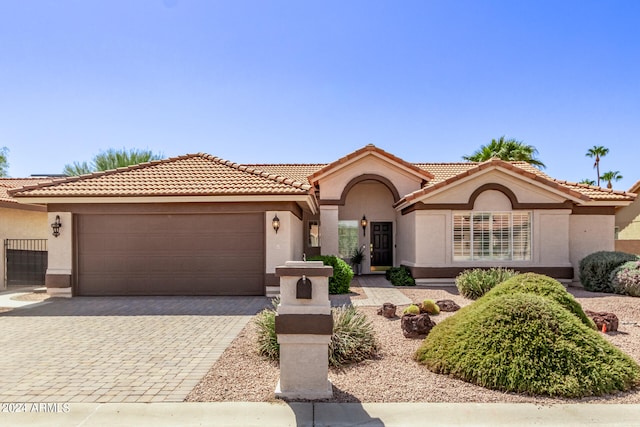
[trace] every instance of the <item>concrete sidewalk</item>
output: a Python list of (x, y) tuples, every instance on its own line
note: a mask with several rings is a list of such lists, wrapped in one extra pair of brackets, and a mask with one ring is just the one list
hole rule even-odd
[(137, 403), (103, 404), (87, 403), (27, 405), (20, 408), (23, 412), (8, 413), (9, 408), (3, 404), (0, 414), (0, 425), (23, 426), (71, 426), (84, 427), (107, 426), (111, 427), (124, 426), (254, 426), (258, 427), (279, 426), (494, 426), (586, 426), (629, 427), (640, 426), (640, 405), (600, 404), (550, 405), (542, 406), (531, 404), (496, 404), (402, 403), (343, 404), (327, 403), (234, 403), (165, 403), (151, 404)]

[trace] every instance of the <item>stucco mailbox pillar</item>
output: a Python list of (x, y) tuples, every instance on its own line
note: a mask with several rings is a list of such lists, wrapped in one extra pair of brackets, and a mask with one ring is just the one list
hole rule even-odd
[(333, 267), (323, 265), (322, 261), (287, 261), (284, 266), (276, 267), (276, 276), (280, 278), (280, 302), (275, 320), (275, 328), (280, 346), (280, 378), (275, 391), (276, 397), (300, 399), (323, 399), (332, 397), (332, 386), (328, 379), (328, 346), (332, 337), (333, 324), (328, 289), (328, 278), (333, 275)]

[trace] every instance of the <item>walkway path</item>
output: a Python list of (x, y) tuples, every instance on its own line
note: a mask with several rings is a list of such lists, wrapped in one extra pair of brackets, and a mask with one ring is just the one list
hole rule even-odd
[(354, 306), (382, 306), (382, 304), (388, 302), (397, 305), (407, 305), (413, 302), (395, 287), (389, 283), (383, 275), (366, 275), (364, 276), (355, 276), (353, 285), (361, 287), (366, 295), (366, 299), (355, 299), (351, 301)]

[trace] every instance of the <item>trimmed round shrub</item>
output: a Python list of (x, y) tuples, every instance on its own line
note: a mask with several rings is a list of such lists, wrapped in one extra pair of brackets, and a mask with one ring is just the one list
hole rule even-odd
[(581, 306), (562, 284), (556, 280), (547, 276), (533, 273), (523, 273), (515, 276), (498, 285), (486, 294), (483, 298), (491, 298), (507, 294), (523, 293), (536, 295), (549, 298), (555, 301), (577, 317), (583, 324), (592, 329), (596, 329), (595, 323), (584, 312)]
[(580, 280), (584, 288), (588, 291), (613, 293), (614, 291), (610, 279), (611, 273), (619, 266), (624, 263), (631, 261), (636, 261), (640, 258), (636, 255), (623, 252), (611, 251), (600, 251), (589, 255), (582, 259), (579, 264), (579, 274)]
[(435, 372), (450, 375), (475, 384), (500, 391), (574, 398), (611, 393), (628, 390), (640, 384), (640, 365), (613, 345), (594, 330), (584, 325), (578, 318), (552, 299), (537, 295), (519, 292), (511, 295), (507, 294), (481, 299), (457, 312), (434, 327), (415, 355), (415, 359)]
[(627, 295), (636, 297), (640, 296), (640, 261), (629, 261), (617, 267), (611, 274), (610, 281), (613, 291), (618, 294)]
[[(373, 357), (377, 354), (378, 348), (373, 327), (364, 314), (352, 306), (344, 306), (332, 309), (333, 323), (333, 331), (328, 351), (329, 365), (339, 367), (349, 363), (356, 363)], [(275, 329), (276, 308), (280, 299), (274, 299), (273, 308), (266, 308), (253, 319), (257, 329), (258, 353), (267, 358), (275, 361), (279, 360), (279, 346)]]
[(464, 271), (457, 276), (455, 280), (456, 286), (460, 294), (467, 298), (474, 300), (479, 298), (495, 286), (518, 273), (510, 269), (498, 267), (486, 269), (478, 268)]
[(327, 265), (333, 267), (333, 276), (329, 278), (329, 294), (342, 294), (349, 293), (349, 287), (354, 275), (352, 268), (342, 259), (332, 255), (328, 256), (316, 256), (308, 258), (309, 261), (322, 261), (324, 265)]
[(422, 311), (426, 312), (427, 314), (436, 315), (440, 313), (440, 307), (433, 300), (429, 299), (425, 299), (422, 303)]
[(413, 304), (411, 304), (403, 310), (403, 314), (409, 314), (416, 315), (420, 314), (420, 309), (417, 305)]
[(392, 285), (397, 286), (415, 286), (416, 284), (415, 279), (413, 278), (409, 269), (403, 266), (399, 267), (393, 267), (389, 269), (385, 272), (385, 276), (387, 280), (391, 282)]

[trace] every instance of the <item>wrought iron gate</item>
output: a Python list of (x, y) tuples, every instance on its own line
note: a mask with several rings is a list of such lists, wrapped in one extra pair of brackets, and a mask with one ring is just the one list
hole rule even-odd
[(47, 239), (5, 239), (4, 244), (5, 266), (5, 280), (7, 286), (26, 285), (40, 286), (44, 285), (48, 259), (47, 244)]

